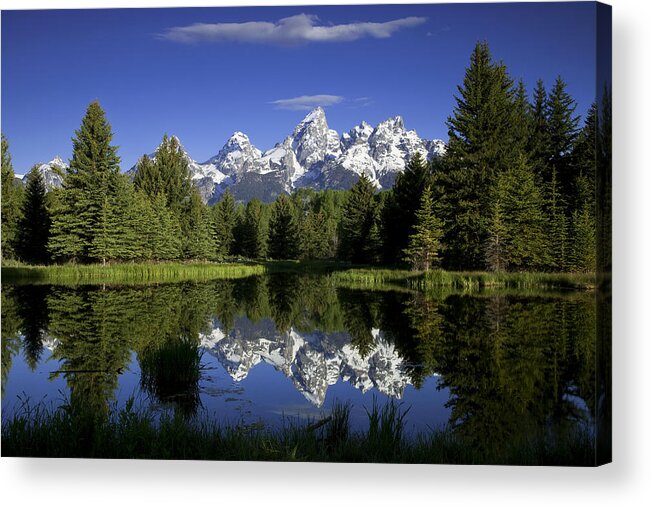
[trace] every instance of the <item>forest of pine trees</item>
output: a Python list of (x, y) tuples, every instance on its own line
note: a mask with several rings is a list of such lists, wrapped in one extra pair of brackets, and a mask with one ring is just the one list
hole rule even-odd
[(176, 138), (164, 136), (154, 158), (141, 157), (133, 181), (120, 171), (120, 160), (110, 124), (99, 102), (91, 102), (73, 139), (73, 152), (62, 188), (47, 191), (42, 176), (35, 167), (26, 177), (26, 187), (16, 182), (7, 139), (2, 136), (2, 258), (37, 264), (68, 262), (91, 263), (253, 259), (305, 260), (332, 259), (359, 264), (378, 264), (424, 270), (439, 268), (458, 270), (593, 272), (596, 268), (597, 255), (596, 162), (607, 161), (610, 150), (610, 117), (610, 95), (606, 89), (602, 103), (592, 105), (583, 122), (575, 112), (577, 105), (559, 76), (549, 90), (538, 80), (529, 99), (524, 81), (515, 82), (504, 64), (493, 59), (486, 43), (478, 43), (473, 51), (447, 124), (450, 139), (444, 156), (429, 161), (415, 154), (390, 190), (379, 192), (365, 175), (348, 191), (301, 189), (268, 205), (256, 199), (238, 203), (228, 190), (213, 207), (206, 206), (192, 182), (186, 161)]

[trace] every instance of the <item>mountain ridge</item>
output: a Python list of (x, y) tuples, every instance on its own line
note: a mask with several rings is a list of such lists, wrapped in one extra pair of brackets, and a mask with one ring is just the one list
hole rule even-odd
[[(270, 203), (281, 193), (289, 193), (300, 188), (327, 189), (349, 189), (361, 175), (366, 175), (379, 190), (391, 188), (398, 173), (404, 171), (409, 159), (418, 152), (427, 160), (444, 155), (446, 147), (444, 141), (423, 139), (413, 130), (407, 130), (402, 116), (394, 116), (373, 126), (363, 121), (342, 135), (329, 127), (324, 108), (316, 107), (305, 116), (285, 138), (264, 152), (256, 147), (246, 133), (235, 130), (217, 153), (203, 162), (197, 162), (184, 147), (180, 139), (174, 135), (188, 164), (191, 177), (205, 203), (215, 204), (226, 190), (230, 190), (238, 201), (245, 202), (254, 198)], [(49, 188), (60, 187), (62, 180), (54, 168), (64, 169), (68, 166), (58, 156), (39, 167)], [(125, 172), (133, 179), (137, 170), (137, 164)], [(155, 151), (149, 157), (155, 159)]]

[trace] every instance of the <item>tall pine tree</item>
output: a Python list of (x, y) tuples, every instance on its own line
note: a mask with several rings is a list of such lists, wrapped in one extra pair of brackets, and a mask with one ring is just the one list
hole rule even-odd
[(22, 208), (22, 216), (18, 228), (18, 236), (17, 247), (20, 258), (27, 262), (41, 264), (49, 263), (49, 253), (47, 249), (47, 245), (49, 238), (51, 222), (48, 210), (46, 206), (46, 189), (42, 174), (35, 165), (26, 176), (27, 182)]
[(579, 116), (575, 116), (576, 103), (566, 90), (566, 83), (558, 76), (549, 94), (546, 107), (547, 113), (547, 124), (550, 150), (548, 172), (544, 175), (546, 181), (550, 181), (552, 171), (556, 171), (561, 191), (568, 203), (572, 202), (572, 193), (575, 177), (575, 165), (572, 160), (573, 148), (578, 135)]
[(119, 207), (120, 193), (125, 187), (120, 181), (119, 160), (116, 147), (112, 145), (112, 130), (99, 103), (95, 100), (88, 107), (80, 127), (75, 133), (73, 140), (73, 156), (65, 177), (59, 201), (52, 218), (52, 232), (48, 247), (55, 258), (84, 261), (105, 261), (111, 258), (118, 258), (122, 252), (112, 249), (116, 242), (103, 237), (96, 240), (96, 234), (104, 232), (107, 223), (115, 222), (112, 216), (113, 211)]
[(475, 269), (483, 267), (485, 260), (485, 247), (488, 236), (488, 223), (491, 187), (497, 175), (511, 166), (519, 156), (520, 143), (513, 127), (515, 114), (513, 81), (509, 76), (504, 65), (493, 61), (487, 44), (482, 42), (476, 45), (457, 97), (453, 114), (448, 120), (449, 142), (444, 160), (444, 170), (438, 175), (436, 183), (437, 193), (435, 197), (441, 207), (445, 228), (445, 241), (447, 245), (446, 266), (452, 268)]
[(531, 133), (527, 150), (528, 157), (536, 174), (543, 180), (549, 181), (551, 173), (549, 169), (549, 161), (551, 157), (551, 152), (548, 122), (547, 117), (547, 95), (543, 80), (538, 79), (533, 94), (533, 103), (531, 109)]

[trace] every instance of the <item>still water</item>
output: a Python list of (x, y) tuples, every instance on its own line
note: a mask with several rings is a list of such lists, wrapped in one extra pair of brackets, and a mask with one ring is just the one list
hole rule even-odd
[[(326, 277), (279, 273), (236, 280), (145, 286), (82, 286), (6, 285), (2, 287), (2, 416), (5, 420), (29, 405), (42, 403), (51, 408), (76, 399), (95, 409), (117, 409), (133, 398), (137, 406), (155, 413), (173, 411), (233, 424), (263, 424), (270, 427), (327, 414), (335, 402), (351, 404), (351, 427), (363, 430), (373, 403), (399, 402), (406, 413), (406, 429), (412, 433), (449, 426), (476, 444), (499, 443), (525, 432), (559, 424), (591, 424), (596, 407), (595, 376), (596, 305), (594, 292), (533, 292), (501, 290), (471, 292), (447, 291), (427, 294), (398, 290), (374, 291), (334, 286)], [(186, 361), (188, 351), (198, 362)], [(173, 346), (184, 342), (181, 352)]]

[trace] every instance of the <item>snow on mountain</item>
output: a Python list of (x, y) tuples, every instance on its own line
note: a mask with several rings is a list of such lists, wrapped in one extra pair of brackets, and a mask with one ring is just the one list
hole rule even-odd
[[(55, 156), (53, 159), (46, 163), (40, 163), (38, 166), (38, 170), (42, 176), (45, 184), (46, 190), (50, 190), (54, 188), (60, 188), (63, 183), (63, 177), (69, 165), (59, 156)], [(26, 183), (25, 175), (16, 174), (16, 178), (22, 181), (22, 183)]]
[(219, 171), (226, 176), (238, 176), (250, 170), (255, 170), (261, 157), (261, 152), (250, 141), (247, 135), (239, 131), (232, 134), (219, 153), (201, 165), (209, 165), (219, 167)]
[[(244, 201), (256, 198), (269, 202), (274, 200), (279, 193), (288, 193), (297, 188), (310, 187), (317, 189), (349, 189), (363, 173), (369, 177), (378, 189), (390, 188), (394, 183), (396, 175), (404, 170), (410, 158), (418, 152), (427, 160), (445, 153), (445, 143), (440, 140), (422, 140), (414, 130), (406, 130), (402, 116), (396, 116), (380, 123), (375, 128), (364, 121), (340, 137), (337, 131), (329, 128), (324, 109), (318, 106), (306, 116), (285, 139), (263, 153), (253, 145), (247, 135), (241, 132), (235, 132), (217, 154), (203, 163), (198, 163), (180, 146), (188, 161), (192, 178), (199, 189), (203, 199), (210, 204), (215, 203), (228, 188), (237, 200)], [(135, 167), (128, 171), (133, 175)]]
[(396, 116), (381, 123), (375, 128), (368, 141), (370, 157), (377, 163), (377, 178), (381, 186), (386, 188), (392, 186), (396, 175), (404, 170), (410, 158), (418, 152), (422, 155), (424, 159), (428, 159), (429, 154), (424, 143), (413, 130), (406, 131), (402, 116)]
[(270, 319), (254, 323), (244, 318), (236, 320), (234, 327), (228, 334), (224, 333), (218, 321), (213, 321), (213, 331), (200, 336), (201, 346), (218, 360), (235, 381), (244, 380), (253, 368), (264, 361), (287, 376), (307, 400), (318, 407), (323, 405), (328, 387), (342, 380), (348, 382), (363, 392), (375, 389), (394, 398), (400, 398), (410, 381), (404, 369), (403, 361), (392, 343), (387, 340), (379, 329), (373, 329), (374, 347), (365, 357), (350, 343), (350, 336), (345, 333), (325, 333), (321, 332), (301, 333), (292, 328), (285, 332), (278, 332)]

